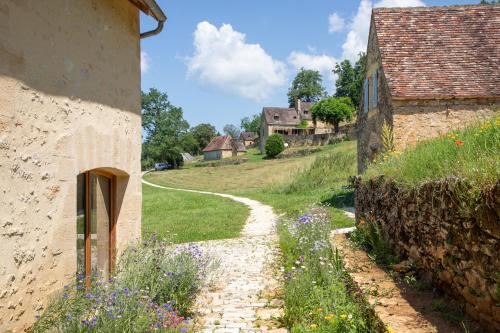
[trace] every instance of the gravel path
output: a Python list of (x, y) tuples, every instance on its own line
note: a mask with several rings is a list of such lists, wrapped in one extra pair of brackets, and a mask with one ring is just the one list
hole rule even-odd
[(205, 333), (272, 332), (277, 333), (286, 332), (285, 328), (274, 328), (279, 325), (273, 318), (281, 316), (282, 312), (282, 302), (275, 297), (280, 286), (276, 264), (277, 256), (279, 255), (277, 234), (275, 228), (277, 218), (271, 207), (254, 200), (231, 195), (202, 191), (177, 189), (157, 185), (143, 180), (144, 184), (159, 188), (212, 195), (228, 198), (246, 205), (251, 209), (250, 215), (241, 233), (240, 237), (232, 239), (207, 241), (198, 243), (205, 251), (220, 260), (220, 268), (213, 278), (211, 283), (199, 296), (196, 302), (195, 309), (198, 314), (199, 331)]

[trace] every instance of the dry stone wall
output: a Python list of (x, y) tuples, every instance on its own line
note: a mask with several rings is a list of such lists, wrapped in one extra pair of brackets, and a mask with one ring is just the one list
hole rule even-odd
[(389, 236), (393, 250), (403, 258), (408, 258), (415, 263), (424, 278), (431, 281), (442, 290), (465, 303), (467, 313), (480, 322), (487, 331), (500, 332), (500, 179), (495, 185), (485, 189), (481, 193), (473, 195), (472, 190), (466, 182), (452, 178), (440, 181), (426, 183), (417, 189), (407, 190), (381, 178), (377, 178), (367, 181), (356, 180), (356, 211), (357, 223), (374, 222)]

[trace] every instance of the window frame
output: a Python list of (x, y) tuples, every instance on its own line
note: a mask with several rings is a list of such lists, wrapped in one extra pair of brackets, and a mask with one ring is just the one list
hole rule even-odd
[(90, 180), (92, 175), (96, 175), (106, 177), (110, 182), (110, 210), (109, 233), (109, 275), (113, 274), (116, 262), (116, 183), (116, 176), (111, 173), (98, 169), (94, 169), (82, 173), (85, 179), (84, 183), (85, 197), (85, 220), (84, 243), (84, 263), (85, 281), (86, 287), (90, 287), (92, 269), (91, 255), (92, 257), (91, 248), (91, 193), (90, 189), (91, 187)]

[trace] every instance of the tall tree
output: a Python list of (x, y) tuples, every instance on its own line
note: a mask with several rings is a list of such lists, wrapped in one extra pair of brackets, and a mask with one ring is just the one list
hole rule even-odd
[(218, 135), (217, 131), (216, 131), (215, 127), (210, 124), (206, 123), (202, 123), (192, 128), (191, 129), (190, 131), (196, 140), (198, 144), (198, 149), (196, 153), (197, 154), (201, 153), (202, 150), (209, 144), (212, 139)]
[(189, 128), (188, 122), (184, 120), (182, 108), (173, 106), (168, 100), (168, 95), (152, 87), (148, 93), (141, 92), (142, 116), (142, 124), (145, 135), (143, 143), (143, 159), (156, 162), (168, 162), (178, 166), (182, 160), (182, 156), (180, 154), (184, 149), (182, 141)]
[(261, 121), (261, 116), (260, 114), (256, 114), (250, 117), (244, 117), (241, 121), (241, 128), (245, 130), (243, 131), (250, 132), (260, 133)]
[(481, 0), (480, 3), (481, 4), (500, 4), (500, 0)]
[(365, 53), (360, 53), (356, 64), (352, 66), (351, 62), (347, 59), (339, 63), (337, 63), (333, 71), (338, 77), (336, 81), (336, 91), (334, 95), (337, 97), (349, 97), (351, 100), (355, 108), (358, 109), (361, 101), (362, 89), (363, 82), (365, 73), (366, 57)]
[(348, 121), (352, 120), (355, 110), (352, 102), (349, 97), (329, 97), (324, 99), (313, 105), (311, 111), (313, 119), (315, 122), (318, 120), (334, 125), (335, 134), (339, 132), (339, 125), (341, 121)]
[(297, 98), (303, 101), (308, 102), (315, 102), (326, 96), (326, 91), (322, 85), (322, 77), (319, 71), (311, 70), (306, 70), (302, 67), (294, 79), (288, 92), (288, 102), (290, 107), (295, 106), (295, 102)]
[(229, 135), (233, 138), (237, 140), (239, 137), (241, 133), (240, 129), (235, 125), (231, 124), (228, 124), (224, 126), (223, 131), (226, 135)]

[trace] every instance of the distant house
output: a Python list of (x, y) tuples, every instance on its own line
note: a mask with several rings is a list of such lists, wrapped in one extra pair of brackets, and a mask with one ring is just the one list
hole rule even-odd
[(255, 145), (256, 141), (258, 138), (258, 134), (254, 132), (242, 132), (240, 135), (240, 141), (242, 141), (245, 147), (251, 147)]
[(313, 103), (308, 102), (304, 102), (298, 99), (294, 108), (270, 107), (264, 107), (262, 111), (261, 122), (260, 145), (261, 152), (263, 151), (268, 136), (272, 134), (280, 134), (290, 136), (301, 136), (319, 134), (332, 133), (333, 129), (331, 125), (319, 121), (315, 124), (312, 119), (311, 110)]
[(382, 149), (382, 127), (385, 121), (392, 129), (396, 149), (403, 149), (421, 140), (434, 137), (442, 133), (490, 116), (500, 109), (500, 6), (480, 5), (414, 8), (378, 8), (373, 10), (372, 14), (367, 53), (366, 78), (364, 82), (363, 100), (358, 116), (358, 171), (363, 172), (369, 162), (373, 160)]
[(235, 140), (229, 135), (223, 136), (218, 136), (213, 139), (203, 150), (204, 158), (205, 161), (212, 160), (217, 160), (229, 157), (242, 155), (242, 154), (246, 153), (246, 149), (243, 143), (239, 141)]

